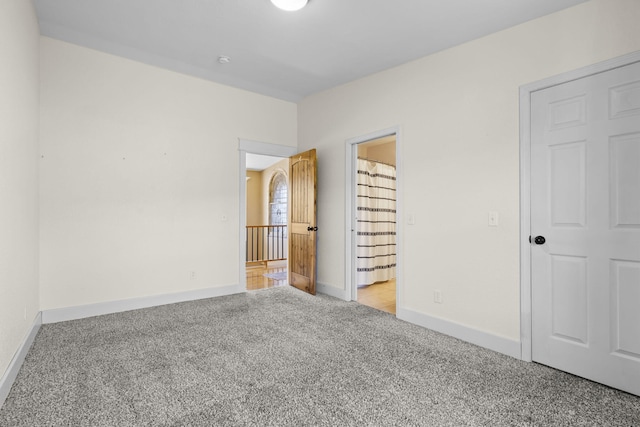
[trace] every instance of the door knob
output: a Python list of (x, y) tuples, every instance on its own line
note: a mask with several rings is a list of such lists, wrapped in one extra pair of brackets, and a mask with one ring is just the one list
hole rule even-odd
[(541, 245), (545, 244), (546, 240), (544, 236), (536, 236), (534, 239), (534, 243), (537, 245)]

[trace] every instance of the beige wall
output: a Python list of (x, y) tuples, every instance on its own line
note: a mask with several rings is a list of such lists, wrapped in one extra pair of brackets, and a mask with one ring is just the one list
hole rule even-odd
[(396, 162), (396, 156), (395, 139), (394, 141), (382, 143), (371, 142), (358, 144), (358, 157), (364, 158), (371, 160), (376, 161), (395, 166)]
[(288, 177), (288, 160), (286, 158), (261, 171), (247, 171), (247, 177), (251, 178), (247, 183), (247, 225), (269, 225), (269, 195), (271, 179), (278, 171), (282, 172)]
[(249, 179), (246, 183), (246, 192), (247, 202), (246, 206), (247, 210), (246, 215), (246, 225), (264, 225), (262, 221), (263, 219), (263, 210), (264, 212), (262, 192), (263, 191), (262, 178), (262, 171), (247, 171), (246, 175)]
[[(300, 149), (319, 148), (319, 219), (324, 227), (318, 246), (318, 281), (334, 288), (344, 288), (344, 244), (345, 139), (397, 125), (402, 129), (400, 194), (404, 212), (416, 214), (416, 225), (403, 225), (404, 290), (399, 299), (400, 306), (516, 340), (519, 336), (518, 203), (518, 86), (640, 49), (640, 3), (636, 0), (595, 0), (304, 99), (299, 106), (38, 36), (36, 17), (30, 1), (0, 2), (0, 230), (0, 373), (4, 372), (39, 310), (234, 284), (238, 283), (238, 137), (293, 146), (300, 140)], [(501, 223), (497, 228), (487, 228), (487, 211), (499, 210)], [(433, 289), (441, 289), (444, 304), (433, 304)], [(40, 123), (40, 151), (38, 147), (38, 119)]]
[(296, 146), (297, 108), (295, 104), (213, 83), (43, 37), (41, 41), (41, 140), (42, 154), (40, 174), (41, 234), (41, 309), (50, 309), (238, 284), (239, 170), (238, 138)]
[(0, 379), (5, 372), (11, 360), (33, 323), (39, 309), (38, 290), (38, 220), (37, 216), (38, 156), (38, 49), (39, 31), (32, 1), (0, 1), (0, 316)]
[[(246, 226), (263, 225), (262, 220), (264, 210), (262, 192), (262, 171), (252, 171), (246, 170), (246, 176), (251, 179), (246, 181), (246, 195), (247, 199), (246, 208)], [(262, 246), (258, 241), (254, 241), (261, 233), (261, 229), (254, 229), (252, 228), (247, 230), (246, 238), (247, 240), (247, 261), (251, 261), (254, 259), (261, 259), (263, 255)]]
[[(519, 340), (519, 86), (640, 49), (640, 0), (595, 0), (306, 98), (299, 105), (299, 149), (317, 147), (319, 160), (318, 215), (324, 229), (318, 240), (318, 282), (337, 288), (344, 288), (345, 266), (344, 204), (345, 196), (345, 140), (398, 125), (402, 132), (399, 167), (403, 179), (399, 192), (404, 213), (415, 213), (416, 225), (407, 225), (403, 218), (402, 252), (404, 288), (399, 300), (400, 307), (514, 340)], [(487, 227), (487, 216), (490, 209), (500, 213), (500, 227)], [(442, 290), (443, 304), (433, 304), (434, 289)]]
[(284, 173), (288, 181), (289, 169), (289, 160), (290, 159), (286, 158), (265, 169), (262, 172), (262, 202), (264, 207), (263, 211), (262, 224), (267, 226), (269, 223), (269, 202), (270, 204), (269, 196), (270, 186), (272, 177), (279, 171)]

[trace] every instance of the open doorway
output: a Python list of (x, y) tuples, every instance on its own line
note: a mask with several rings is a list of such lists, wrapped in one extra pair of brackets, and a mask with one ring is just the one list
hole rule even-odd
[(352, 181), (353, 207), (354, 213), (352, 275), (353, 281), (353, 299), (360, 303), (392, 314), (396, 314), (397, 286), (396, 276), (397, 264), (397, 224), (396, 133), (356, 143), (351, 154), (355, 155)]
[(287, 285), (288, 233), (287, 227), (288, 209), (288, 192), (289, 182), (288, 177), (289, 159), (277, 156), (271, 156), (246, 153), (246, 265), (246, 290), (262, 289)]
[[(269, 225), (268, 190), (264, 191), (263, 175), (269, 175), (267, 169), (277, 170), (276, 164), (288, 158), (298, 150), (294, 147), (272, 144), (249, 140), (239, 139), (239, 185), (240, 191), (239, 210), (239, 286), (243, 289), (259, 289), (276, 284), (286, 284), (287, 260), (259, 263), (250, 261), (249, 252), (255, 248), (249, 248), (250, 236), (247, 231), (247, 225)], [(265, 242), (269, 241), (269, 231), (267, 226)], [(269, 277), (263, 275), (281, 273), (277, 276)], [(252, 283), (247, 280), (249, 276), (254, 278)], [(285, 280), (280, 280), (284, 272)], [(288, 167), (281, 168), (286, 172)], [(255, 267), (249, 271), (248, 267)], [(267, 177), (267, 186), (270, 182)], [(275, 271), (267, 271), (271, 268)], [(254, 203), (255, 199), (260, 201)]]

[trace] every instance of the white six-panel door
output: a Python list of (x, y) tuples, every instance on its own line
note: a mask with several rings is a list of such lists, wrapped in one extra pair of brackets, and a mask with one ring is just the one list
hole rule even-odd
[(640, 62), (630, 65), (532, 93), (531, 98), (531, 212), (532, 360), (639, 395), (640, 395)]

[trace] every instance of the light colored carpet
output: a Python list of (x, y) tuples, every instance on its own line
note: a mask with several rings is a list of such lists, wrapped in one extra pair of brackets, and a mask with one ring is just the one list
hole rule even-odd
[(0, 426), (299, 426), (312, 425), (343, 426), (358, 425), (381, 426), (640, 426), (640, 402), (639, 398), (536, 364), (522, 362), (398, 320), (392, 316), (355, 303), (349, 303), (321, 295), (313, 297), (288, 287), (283, 287), (237, 295), (164, 306), (49, 325), (43, 325), (4, 406), (0, 410)]

